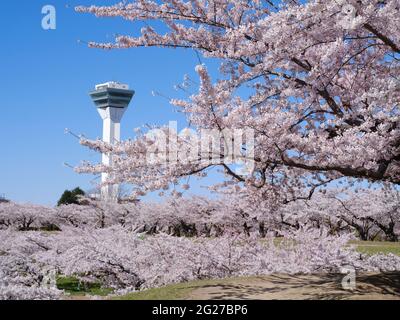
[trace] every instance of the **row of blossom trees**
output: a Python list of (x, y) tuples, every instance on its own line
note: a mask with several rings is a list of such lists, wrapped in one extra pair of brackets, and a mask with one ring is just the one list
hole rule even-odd
[(149, 236), (133, 232), (130, 228), (115, 226), (101, 229), (85, 228), (64, 228), (62, 232), (48, 233), (31, 231), (21, 232), (10, 230), (0, 230), (0, 299), (58, 299), (65, 293), (56, 288), (56, 277), (61, 274), (76, 277), (81, 281), (101, 283), (105, 287), (114, 289), (116, 294), (197, 279), (222, 278), (238, 276), (263, 275), (272, 273), (303, 274), (326, 272), (340, 272), (342, 266), (351, 266), (360, 271), (389, 271), (400, 270), (400, 258), (392, 254), (367, 256), (356, 252), (354, 246), (348, 246), (349, 235), (329, 235), (326, 229), (300, 228), (295, 231), (282, 231), (283, 240), (278, 242), (273, 236), (261, 242), (258, 237), (229, 234), (216, 238), (199, 237), (195, 240), (185, 237), (175, 237), (164, 234)]
[(240, 196), (219, 198), (211, 200), (203, 197), (179, 198), (169, 198), (163, 203), (140, 202), (136, 203), (112, 203), (96, 200), (82, 199), (80, 205), (76, 204), (66, 205), (54, 208), (32, 205), (17, 204), (12, 202), (0, 204), (0, 228), (11, 228), (22, 231), (35, 230), (61, 230), (64, 226), (79, 227), (104, 228), (117, 225), (131, 228), (136, 232), (151, 234), (165, 233), (175, 236), (220, 236), (233, 231), (247, 235), (254, 234), (262, 238), (270, 234), (278, 235), (281, 230), (296, 230), (305, 225), (317, 228), (326, 228), (330, 234), (352, 233), (362, 240), (380, 239), (390, 241), (398, 241), (400, 236), (400, 193), (395, 190), (374, 190), (366, 189), (355, 192), (346, 191), (338, 193), (331, 190), (324, 194), (318, 193), (310, 200), (300, 200), (283, 205), (270, 207), (252, 203), (252, 198), (246, 199)]
[(252, 198), (245, 199), (241, 193), (235, 197), (211, 200), (199, 197), (187, 198), (171, 198), (163, 203), (111, 203), (83, 198), (80, 205), (72, 204), (54, 208), (32, 205), (23, 205), (10, 202), (0, 204), (0, 299), (59, 299), (66, 293), (56, 288), (56, 277), (60, 275), (74, 276), (83, 282), (95, 282), (113, 290), (117, 294), (189, 280), (275, 273), (290, 273), (338, 272), (342, 266), (352, 266), (360, 271), (387, 271), (400, 270), (400, 258), (391, 254), (370, 256), (357, 253), (354, 246), (349, 245), (349, 240), (380, 232), (382, 237), (392, 241), (397, 240), (400, 233), (400, 220), (398, 202), (399, 193), (395, 190), (367, 190), (356, 192), (316, 194), (312, 200), (298, 200), (281, 206), (269, 208), (252, 203)]
[(315, 195), (311, 200), (303, 200), (299, 202), (295, 202), (283, 207), (281, 218), (280, 222), (284, 225), (295, 227), (300, 223), (308, 222), (319, 228), (322, 225), (326, 226), (332, 234), (340, 233), (353, 232), (362, 240), (369, 240), (384, 239), (388, 241), (398, 241), (400, 236), (400, 200), (398, 191), (378, 190), (368, 189), (355, 192), (346, 191), (340, 192), (337, 190)]

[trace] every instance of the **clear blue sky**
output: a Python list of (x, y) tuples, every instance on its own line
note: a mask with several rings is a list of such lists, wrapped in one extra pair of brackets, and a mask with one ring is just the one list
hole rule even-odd
[[(3, 2), (0, 14), (1, 45), (0, 56), (0, 98), (0, 135), (1, 139), (0, 158), (0, 193), (15, 201), (48, 204), (54, 204), (64, 190), (80, 186), (86, 189), (93, 187), (90, 182), (94, 176), (75, 174), (72, 169), (63, 166), (64, 161), (74, 166), (82, 160), (98, 161), (99, 155), (80, 146), (77, 140), (63, 132), (66, 128), (94, 139), (101, 135), (101, 120), (88, 95), (95, 84), (113, 80), (127, 83), (137, 92), (122, 122), (122, 138), (134, 137), (133, 129), (146, 123), (163, 124), (176, 119), (180, 128), (185, 125), (181, 114), (176, 113), (165, 98), (150, 95), (153, 89), (170, 97), (183, 96), (172, 87), (182, 82), (185, 72), (196, 78), (194, 67), (199, 62), (194, 51), (150, 48), (109, 51), (88, 48), (77, 40), (113, 41), (113, 34), (137, 34), (144, 24), (130, 22), (120, 19), (100, 19), (93, 16), (75, 13), (75, 5), (112, 4), (118, 0), (22, 0)], [(48, 4), (55, 5), (57, 12), (57, 29), (45, 31), (41, 28), (42, 7)]]

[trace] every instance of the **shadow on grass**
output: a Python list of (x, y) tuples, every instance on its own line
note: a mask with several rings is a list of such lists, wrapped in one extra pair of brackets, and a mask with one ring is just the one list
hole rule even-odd
[(240, 300), (253, 299), (293, 299), (330, 300), (353, 299), (391, 299), (400, 298), (400, 272), (387, 272), (389, 273), (371, 274), (363, 274), (356, 277), (356, 289), (351, 291), (343, 289), (341, 283), (344, 275), (340, 274), (298, 275), (272, 275), (264, 277), (256, 277), (249, 279), (248, 283), (242, 280), (236, 283), (218, 283), (206, 285), (200, 287), (193, 287), (194, 298), (200, 298), (221, 300), (228, 299)]

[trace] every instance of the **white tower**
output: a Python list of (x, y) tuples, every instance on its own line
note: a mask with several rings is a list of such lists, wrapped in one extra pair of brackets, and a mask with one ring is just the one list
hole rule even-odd
[[(100, 115), (103, 120), (103, 141), (112, 144), (120, 141), (120, 122), (135, 92), (130, 90), (128, 85), (122, 84), (115, 82), (107, 82), (107, 83), (96, 85), (95, 90), (89, 93), (96, 106)], [(119, 185), (108, 185), (101, 188), (101, 196), (103, 200), (112, 201), (117, 201), (119, 188)], [(102, 163), (107, 166), (112, 165), (112, 156), (109, 154), (102, 154)], [(102, 183), (106, 182), (108, 178), (108, 173), (102, 173)]]

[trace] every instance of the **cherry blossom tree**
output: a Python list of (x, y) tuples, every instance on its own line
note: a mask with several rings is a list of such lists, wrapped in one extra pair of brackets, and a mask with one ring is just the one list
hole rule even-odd
[(52, 241), (49, 241), (50, 235), (46, 236), (36, 232), (18, 232), (11, 230), (0, 230), (0, 300), (43, 300), (56, 299), (60, 298), (62, 291), (58, 290), (55, 285), (55, 278), (50, 276), (56, 268), (39, 259), (42, 254), (49, 254)]
[(30, 204), (20, 204), (12, 202), (4, 202), (0, 204), (0, 228), (13, 228), (22, 231), (37, 229), (42, 227), (51, 226), (55, 221), (54, 210), (48, 207)]
[(354, 232), (356, 236), (362, 240), (374, 240), (378, 238), (390, 241), (398, 241), (399, 237), (400, 219), (400, 210), (399, 191), (395, 189), (373, 189), (349, 190), (337, 188), (326, 191), (324, 194), (320, 193), (313, 196), (312, 200), (303, 200), (289, 203), (280, 207), (273, 216), (276, 227), (298, 229), (300, 225), (306, 224), (318, 228), (324, 227), (329, 229), (331, 234), (336, 234)]
[(134, 211), (134, 206), (127, 210), (124, 205), (116, 203), (101, 200), (101, 199), (84, 198), (80, 198), (81, 204), (76, 204), (62, 205), (56, 209), (56, 216), (60, 225), (64, 225), (78, 227), (82, 228), (86, 226), (91, 227), (104, 228), (116, 224), (124, 225), (126, 220), (126, 216), (132, 213), (132, 208)]
[[(379, 233), (383, 233), (385, 239), (389, 241), (398, 241), (400, 234), (400, 193), (396, 190), (363, 190), (352, 194), (347, 193), (345, 198), (336, 196), (335, 200), (339, 202), (341, 208), (338, 207), (337, 216), (348, 224), (356, 229), (362, 240), (373, 240)], [(370, 237), (369, 236), (370, 233), (376, 233)]]
[[(98, 141), (82, 140), (82, 144), (102, 152), (113, 152), (118, 156), (111, 167), (85, 164), (79, 170), (85, 172), (110, 172), (111, 182), (122, 181), (132, 183), (139, 194), (158, 189), (168, 188), (169, 183), (178, 183), (181, 177), (197, 174), (204, 175), (210, 167), (220, 166), (227, 175), (226, 183), (233, 181), (249, 192), (256, 192), (264, 198), (288, 202), (298, 198), (309, 198), (316, 189), (338, 179), (358, 180), (399, 185), (400, 181), (399, 79), (400, 27), (398, 21), (400, 8), (397, 0), (379, 1), (374, 0), (352, 1), (253, 1), (233, 0), (204, 1), (164, 0), (159, 2), (139, 0), (110, 6), (77, 7), (77, 11), (95, 14), (99, 17), (121, 17), (132, 22), (145, 21), (147, 26), (142, 28), (140, 37), (118, 36), (115, 43), (89, 43), (92, 48), (114, 49), (156, 46), (193, 49), (207, 57), (221, 60), (220, 79), (213, 81), (205, 65), (195, 67), (200, 79), (200, 89), (186, 100), (171, 99), (171, 103), (185, 113), (192, 128), (198, 133), (202, 128), (221, 132), (225, 144), (224, 130), (252, 129), (254, 133), (254, 155), (255, 167), (251, 174), (241, 175), (219, 154), (210, 161), (210, 155), (198, 153), (188, 162), (161, 163), (150, 164), (146, 156), (150, 150), (154, 152), (154, 141), (141, 134), (134, 140), (123, 142), (114, 147)], [(161, 21), (168, 30), (165, 34), (150, 25), (152, 21)], [(173, 139), (177, 147), (184, 147), (187, 141)], [(242, 145), (242, 154), (245, 159), (248, 146)], [(347, 16), (345, 9), (350, 5), (352, 9)], [(166, 141), (170, 148), (172, 141)]]

